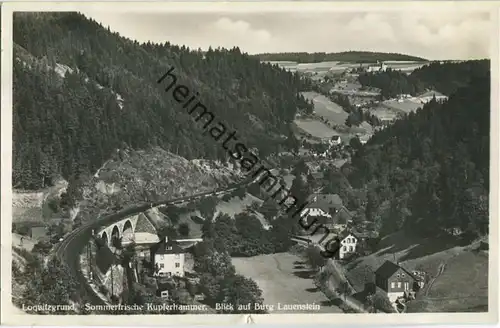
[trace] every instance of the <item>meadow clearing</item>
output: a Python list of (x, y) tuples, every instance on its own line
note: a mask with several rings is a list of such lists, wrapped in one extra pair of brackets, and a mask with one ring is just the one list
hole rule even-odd
[(339, 133), (322, 122), (317, 120), (309, 119), (296, 119), (294, 122), (300, 129), (316, 138), (330, 138), (334, 135), (339, 135)]
[(314, 104), (314, 113), (337, 125), (344, 125), (346, 120), (349, 114), (343, 110), (343, 108), (326, 97), (318, 93), (314, 92), (302, 92), (301, 94), (308, 100), (312, 100)]
[(479, 242), (460, 246), (451, 238), (416, 238), (400, 232), (384, 237), (378, 247), (378, 251), (367, 256), (361, 257), (346, 265), (345, 269), (347, 277), (357, 292), (362, 292), (366, 282), (373, 281), (375, 271), (387, 260), (400, 263), (406, 270), (423, 270), (429, 275), (429, 280), (423, 290), (418, 293), (417, 299), (408, 303), (408, 312), (457, 312), (487, 310), (488, 304), (488, 252), (477, 250)]
[[(285, 304), (319, 304), (321, 308), (318, 312), (323, 313), (343, 313), (339, 308), (330, 304), (330, 302), (322, 292), (317, 289), (310, 274), (310, 270), (299, 256), (288, 253), (279, 253), (275, 254), (262, 255), (246, 258), (233, 258), (232, 262), (238, 273), (255, 280), (263, 292), (264, 304), (274, 305), (276, 309), (278, 303)], [(312, 313), (315, 311), (294, 311), (294, 313)], [(274, 313), (283, 313), (284, 311), (275, 310)]]

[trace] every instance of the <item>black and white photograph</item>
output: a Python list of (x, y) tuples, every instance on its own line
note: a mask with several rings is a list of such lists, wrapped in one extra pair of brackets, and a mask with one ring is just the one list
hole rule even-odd
[(98, 325), (103, 315), (111, 315), (126, 325), (129, 315), (153, 315), (159, 323), (185, 316), (200, 321), (208, 314), (220, 318), (286, 318), (291, 314), (307, 315), (289, 322), (371, 322), (371, 314), (408, 323), (433, 322), (433, 314), (452, 313), (438, 320), (451, 322), (462, 315), (459, 323), (498, 319), (497, 279), (498, 271), (498, 175), (498, 159), (491, 156), (498, 143), (498, 66), (498, 8), (493, 6), (397, 6), (314, 4), (249, 3), (211, 5), (175, 4), (89, 3), (73, 4), (4, 3), (2, 15), (2, 231), (2, 293), (8, 290), (9, 314), (18, 318), (63, 320), (61, 315), (84, 315)]

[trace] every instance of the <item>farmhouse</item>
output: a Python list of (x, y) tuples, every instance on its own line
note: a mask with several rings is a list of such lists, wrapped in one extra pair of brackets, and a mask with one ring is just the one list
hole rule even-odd
[(345, 229), (349, 223), (350, 223), (353, 217), (353, 213), (352, 213), (344, 206), (341, 207), (335, 214), (333, 218), (333, 224), (338, 227)]
[(329, 144), (329, 146), (337, 146), (341, 144), (342, 142), (342, 141), (339, 135), (335, 135), (331, 137), (328, 142)]
[(335, 213), (341, 209), (343, 205), (341, 198), (336, 194), (314, 194), (307, 199), (309, 203), (306, 207), (301, 213), (301, 217), (321, 217), (332, 218), (332, 213)]
[(422, 103), (427, 103), (431, 101), (434, 97), (437, 101), (442, 101), (448, 99), (448, 97), (439, 92), (435, 91), (428, 91), (418, 96), (417, 99)]
[(37, 241), (44, 240), (48, 239), (47, 230), (45, 226), (34, 226), (30, 228), (29, 233), (29, 237)]
[(338, 259), (344, 259), (353, 254), (356, 252), (356, 248), (358, 243), (358, 237), (356, 236), (352, 233), (346, 230), (346, 231), (339, 236), (340, 240), (340, 244), (341, 246), (338, 253), (337, 254)]
[(172, 276), (184, 277), (185, 251), (179, 246), (177, 242), (172, 240), (168, 240), (168, 237), (165, 237), (165, 239), (151, 247), (150, 253), (151, 257), (151, 261), (156, 269), (155, 273), (154, 275), (171, 277)]
[(117, 260), (115, 256), (109, 247), (105, 244), (99, 241), (96, 241), (96, 245), (97, 249), (95, 255), (95, 263), (98, 270), (97, 273), (96, 278), (100, 278), (101, 282), (103, 280), (102, 278), (106, 275), (111, 267), (116, 264)]
[(386, 292), (388, 297), (391, 302), (395, 302), (398, 298), (403, 297), (414, 290), (417, 282), (418, 281), (413, 274), (397, 264), (390, 261), (385, 261), (375, 272), (375, 285)]

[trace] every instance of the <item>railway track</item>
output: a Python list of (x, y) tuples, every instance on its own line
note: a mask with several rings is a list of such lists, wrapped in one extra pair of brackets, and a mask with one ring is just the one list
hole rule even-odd
[(171, 205), (200, 199), (209, 196), (217, 196), (229, 193), (238, 189), (249, 185), (254, 182), (247, 179), (243, 182), (234, 185), (229, 188), (166, 200), (141, 204), (124, 209), (116, 213), (105, 215), (92, 222), (83, 225), (69, 233), (61, 242), (56, 245), (53, 253), (62, 263), (66, 263), (70, 274), (77, 279), (79, 289), (77, 295), (77, 301), (94, 305), (104, 305), (104, 301), (97, 295), (88, 283), (81, 270), (79, 258), (82, 251), (85, 246), (92, 237), (93, 230), (97, 230), (97, 228), (110, 225), (125, 218), (142, 212), (148, 209), (162, 205)]

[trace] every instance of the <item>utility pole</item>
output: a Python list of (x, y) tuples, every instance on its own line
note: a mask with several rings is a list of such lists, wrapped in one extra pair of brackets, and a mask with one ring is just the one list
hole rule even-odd
[(111, 297), (113, 300), (114, 292), (114, 288), (113, 273), (113, 265), (112, 263), (110, 269), (111, 267)]
[(90, 253), (91, 255), (90, 245), (91, 241), (88, 242), (90, 243), (88, 243), (86, 248), (87, 256), (88, 267), (89, 277), (91, 276), (91, 264), (90, 260), (91, 262)]
[(91, 239), (89, 246), (89, 265), (90, 279), (93, 280), (92, 263), (92, 243), (94, 239)]

